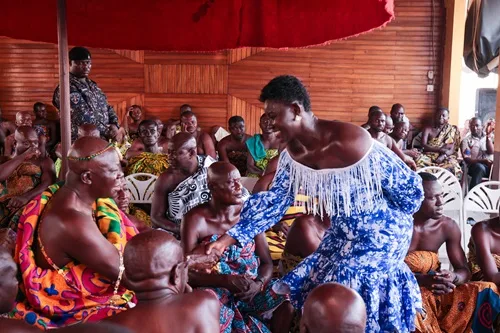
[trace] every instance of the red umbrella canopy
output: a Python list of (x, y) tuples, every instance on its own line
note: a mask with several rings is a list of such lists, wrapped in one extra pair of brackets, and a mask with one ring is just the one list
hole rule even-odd
[[(385, 25), (394, 17), (392, 0), (190, 0), (96, 0), (74, 1), (67, 1), (68, 44), (104, 48), (139, 50), (180, 51), (210, 51), (243, 47), (247, 46), (281, 48), (314, 45), (359, 34)], [(21, 39), (57, 43), (57, 0), (23, 0), (21, 1), (4, 1), (0, 14), (0, 35)]]

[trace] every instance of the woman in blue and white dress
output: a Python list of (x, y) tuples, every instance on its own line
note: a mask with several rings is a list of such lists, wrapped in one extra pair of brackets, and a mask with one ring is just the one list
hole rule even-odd
[(278, 222), (292, 202), (299, 190), (309, 198), (306, 207), (309, 214), (328, 215), (332, 221), (317, 251), (308, 257), (278, 283), (274, 290), (278, 293), (289, 293), (294, 307), (301, 309), (308, 294), (315, 286), (328, 282), (339, 282), (356, 290), (363, 298), (366, 304), (368, 317), (366, 332), (410, 332), (415, 329), (414, 322), (416, 312), (421, 310), (421, 302), (418, 284), (404, 261), (412, 236), (412, 215), (420, 206), (423, 196), (420, 177), (403, 163), (397, 156), (375, 140), (363, 129), (352, 124), (318, 119), (312, 114), (308, 92), (300, 81), (292, 76), (279, 76), (270, 81), (263, 89), (260, 98), (265, 104), (265, 111), (274, 122), (275, 129), (287, 144), (287, 149), (281, 153), (277, 172), (270, 191), (255, 194), (247, 201), (241, 214), (241, 221), (217, 241), (208, 245), (207, 254), (214, 250), (222, 252), (228, 245), (238, 243), (243, 245)]

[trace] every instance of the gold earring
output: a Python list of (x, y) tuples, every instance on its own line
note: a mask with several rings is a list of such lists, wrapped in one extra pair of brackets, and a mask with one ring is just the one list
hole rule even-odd
[(294, 120), (297, 121), (299, 121), (299, 123), (302, 119), (302, 117), (297, 115)]

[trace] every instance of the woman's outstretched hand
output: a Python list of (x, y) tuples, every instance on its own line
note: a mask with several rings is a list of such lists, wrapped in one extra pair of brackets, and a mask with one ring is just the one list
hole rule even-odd
[(226, 234), (224, 235), (214, 242), (207, 244), (205, 250), (206, 248), (206, 252), (207, 256), (213, 252), (222, 254), (228, 246), (235, 244), (236, 244), (236, 240), (230, 236)]

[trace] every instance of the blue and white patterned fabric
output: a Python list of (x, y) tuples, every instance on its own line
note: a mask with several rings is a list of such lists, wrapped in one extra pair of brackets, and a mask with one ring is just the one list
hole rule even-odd
[(423, 191), (420, 177), (412, 171), (393, 153), (376, 141), (360, 161), (346, 168), (315, 170), (307, 167), (293, 160), (285, 149), (281, 154), (277, 173), (270, 191), (255, 194), (245, 203), (240, 222), (227, 233), (241, 244), (249, 243), (258, 234), (263, 232), (279, 221), (299, 191), (306, 194), (311, 201), (306, 205), (308, 213), (331, 216), (331, 227), (327, 231), (317, 251), (308, 257), (274, 287), (277, 293), (289, 293), (294, 307), (301, 309), (308, 294), (316, 285), (329, 282), (337, 282), (353, 288), (362, 296), (366, 304), (368, 317), (366, 332), (412, 332), (415, 328), (414, 321), (416, 314), (422, 307), (419, 287), (415, 278), (404, 261), (412, 237), (413, 213), (418, 210), (423, 199)]

